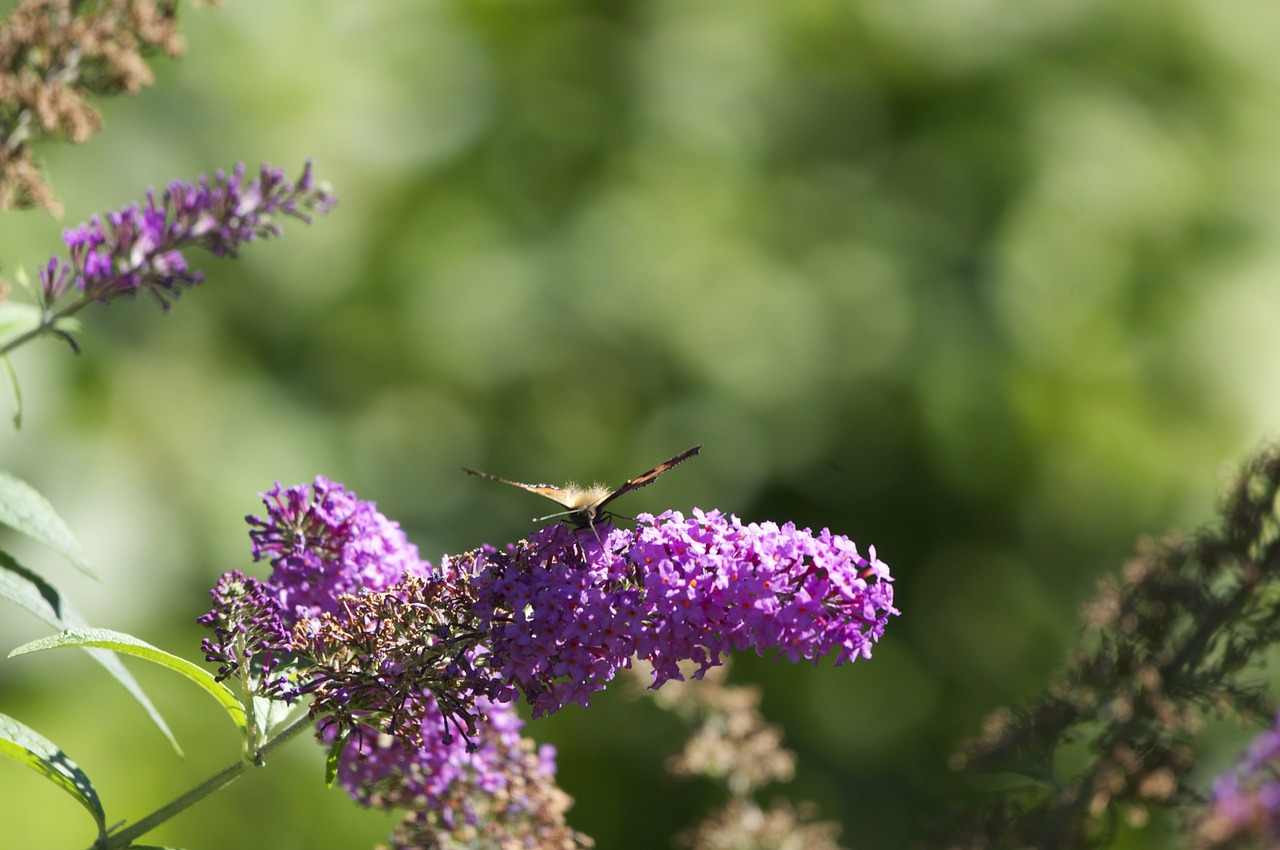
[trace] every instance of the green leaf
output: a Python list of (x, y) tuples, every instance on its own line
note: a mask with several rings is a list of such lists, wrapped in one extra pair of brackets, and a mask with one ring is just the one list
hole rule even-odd
[[(59, 629), (87, 628), (89, 624), (84, 618), (59, 591), (36, 574), (19, 564), (7, 553), (0, 551), (0, 597), (9, 599), (50, 625)], [(133, 677), (113, 652), (93, 647), (84, 647), (85, 651), (125, 688), (143, 708), (154, 723), (180, 756), (182, 751), (167, 724)]]
[(265, 741), (289, 720), (296, 707), (282, 700), (267, 698), (255, 695), (253, 699), (253, 713), (255, 725), (255, 741)]
[(15, 649), (9, 654), (10, 658), (28, 653), (67, 646), (89, 646), (112, 650), (156, 663), (182, 675), (194, 682), (217, 700), (241, 729), (245, 728), (247, 721), (243, 707), (232, 692), (205, 669), (191, 662), (166, 652), (130, 635), (106, 629), (91, 628), (87, 629), (79, 628), (64, 631), (58, 634), (30, 642)]
[(33, 330), (39, 326), (42, 320), (42, 313), (40, 308), (32, 304), (5, 301), (0, 303), (0, 341), (4, 336), (15, 335)]
[(327, 788), (331, 788), (336, 780), (340, 764), (340, 757), (350, 738), (350, 732), (343, 732), (335, 737), (330, 748), (326, 761), (325, 784)]
[[(16, 337), (37, 330), (46, 319), (43, 309), (36, 304), (21, 302), (5, 301), (0, 303), (0, 345), (6, 344), (5, 337)], [(52, 323), (42, 334), (54, 329), (69, 333), (78, 332), (84, 327), (78, 318), (65, 316), (56, 318), (51, 317)], [(24, 273), (20, 269), (17, 276), (19, 283), (36, 297), (40, 297), (35, 287), (29, 280), (23, 281)]]
[(13, 417), (13, 426), (15, 430), (20, 430), (22, 426), (24, 408), (20, 383), (16, 372), (7, 353), (0, 352), (0, 360), (8, 377), (13, 393), (15, 404), (15, 411)]
[(86, 774), (54, 744), (29, 727), (9, 716), (0, 714), (0, 752), (32, 768), (71, 795), (90, 812), (96, 822), (100, 836), (105, 835), (105, 814), (97, 794)]
[(0, 471), (0, 524), (6, 525), (54, 549), (80, 570), (93, 578), (98, 578), (88, 566), (86, 556), (68, 528), (44, 497), (27, 484), (6, 472)]

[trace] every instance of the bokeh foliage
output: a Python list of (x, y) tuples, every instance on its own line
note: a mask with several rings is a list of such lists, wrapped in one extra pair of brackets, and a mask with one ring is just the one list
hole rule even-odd
[[(902, 611), (873, 662), (812, 670), (744, 660), (734, 671), (765, 683), (764, 711), (787, 727), (801, 758), (796, 790), (845, 823), (848, 847), (903, 847), (950, 803), (980, 791), (947, 771), (946, 756), (995, 704), (1033, 694), (1060, 659), (1096, 575), (1116, 568), (1137, 535), (1205, 521), (1222, 472), (1275, 427), (1276, 337), (1280, 101), (1273, 52), (1280, 11), (1243, 0), (1048, 4), (992, 0), (499, 2), (229, 2), (183, 14), (189, 56), (157, 64), (158, 84), (134, 100), (104, 103), (105, 129), (86, 147), (41, 148), (68, 217), (8, 214), (0, 239), (5, 265), (32, 268), (57, 249), (59, 229), (173, 178), (264, 159), (294, 171), (311, 155), (342, 201), (328, 218), (209, 268), (208, 281), (162, 317), (146, 302), (87, 313), (81, 358), (49, 343), (16, 356), (29, 407), (23, 433), (0, 436), (3, 463), (47, 494), (81, 536), (107, 586), (79, 585), (89, 619), (196, 657), (195, 619), (217, 574), (248, 559), (242, 516), (256, 509), (255, 492), (326, 473), (401, 520), (427, 556), (520, 535), (540, 504), (461, 474), (461, 463), (524, 480), (623, 479), (699, 441), (704, 455), (618, 506), (630, 511), (697, 505), (839, 531), (876, 546), (895, 571)], [(610, 848), (653, 847), (692, 819), (697, 795), (661, 779), (653, 710), (613, 696), (528, 729), (559, 744), (579, 826)], [(155, 837), (190, 846), (361, 847), (385, 829), (319, 785), (319, 751), (252, 778), (234, 805), (290, 812), (287, 827), (247, 812), (237, 828), (211, 803)], [(5, 709), (71, 746), (117, 810), (143, 812), (171, 761), (123, 707), (108, 739), (56, 701), (57, 676), (80, 676), (82, 661), (71, 657), (0, 664)], [(0, 769), (0, 785), (21, 829), (55, 847), (42, 817), (53, 805), (17, 769)], [(39, 631), (3, 614), (0, 632), (9, 647)], [(193, 783), (225, 755), (206, 753), (180, 769)], [(1158, 823), (1123, 846), (1158, 843)]]

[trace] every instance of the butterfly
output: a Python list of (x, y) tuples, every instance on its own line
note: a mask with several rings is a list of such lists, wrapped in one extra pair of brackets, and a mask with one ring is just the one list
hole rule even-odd
[(466, 473), (513, 486), (538, 494), (563, 506), (567, 510), (534, 519), (540, 521), (563, 516), (571, 523), (580, 528), (594, 527), (595, 523), (605, 514), (605, 507), (614, 500), (625, 494), (650, 484), (660, 475), (700, 452), (700, 443), (644, 473), (629, 480), (619, 487), (613, 490), (602, 484), (596, 484), (586, 488), (571, 484), (561, 487), (543, 484), (527, 484), (509, 480), (464, 466)]

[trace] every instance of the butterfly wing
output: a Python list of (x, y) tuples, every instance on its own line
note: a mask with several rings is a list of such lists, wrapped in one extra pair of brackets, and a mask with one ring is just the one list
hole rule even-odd
[(509, 480), (464, 466), (464, 471), (470, 474), (516, 487), (542, 496), (557, 503), (564, 507), (572, 508), (573, 504), (567, 495), (569, 491), (563, 488), (544, 484), (528, 484)]
[(527, 484), (506, 479), (464, 466), (463, 470), (469, 474), (506, 484), (537, 494), (557, 503), (568, 510), (551, 516), (567, 515), (570, 521), (581, 527), (591, 527), (602, 513), (605, 506), (617, 498), (650, 483), (663, 473), (700, 452), (701, 445), (699, 444), (646, 472), (627, 481), (620, 487), (612, 491), (600, 486), (585, 489), (570, 485), (564, 488), (543, 484)]
[(590, 515), (593, 517), (599, 514), (608, 503), (627, 493), (652, 483), (660, 475), (700, 452), (701, 443), (644, 473), (631, 479), (599, 501), (589, 507)]

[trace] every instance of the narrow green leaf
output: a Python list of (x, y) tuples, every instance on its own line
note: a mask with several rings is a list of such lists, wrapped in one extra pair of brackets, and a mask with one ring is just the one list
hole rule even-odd
[(86, 556), (69, 529), (44, 497), (27, 484), (6, 472), (0, 471), (0, 524), (6, 525), (32, 538), (49, 546), (61, 554), (75, 567), (93, 578), (98, 578), (88, 566)]
[(58, 747), (31, 728), (11, 717), (0, 713), (0, 753), (27, 765), (41, 774), (75, 798), (94, 818), (100, 836), (105, 834), (105, 814), (97, 794), (86, 774)]
[[(20, 336), (38, 330), (47, 319), (42, 309), (35, 304), (22, 302), (5, 301), (0, 303), (0, 346), (6, 346)], [(81, 320), (74, 317), (52, 318), (52, 324), (45, 328), (41, 335), (46, 334), (55, 329), (68, 333), (78, 333), (83, 327)], [(24, 286), (30, 291), (35, 293), (35, 286)]]
[(340, 757), (350, 738), (350, 733), (345, 732), (336, 736), (330, 748), (326, 761), (325, 784), (327, 788), (331, 788), (336, 780), (340, 764)]
[(6, 552), (0, 551), (0, 596), (14, 602), (47, 623), (56, 627), (73, 624), (67, 622), (68, 605), (58, 590), (36, 574), (22, 566)]
[(93, 628), (87, 629), (79, 628), (64, 631), (58, 634), (30, 642), (11, 651), (9, 658), (38, 651), (69, 646), (92, 646), (134, 656), (158, 664), (184, 676), (198, 685), (217, 700), (229, 714), (236, 725), (243, 729), (247, 722), (243, 707), (232, 692), (205, 669), (189, 661), (161, 650), (133, 636), (107, 629)]
[[(0, 551), (0, 598), (7, 598), (55, 628), (64, 629), (88, 628), (89, 624), (84, 618), (58, 590), (36, 574), (21, 565), (5, 552)], [(85, 651), (125, 688), (141, 706), (179, 755), (182, 751), (167, 724), (133, 677), (113, 652), (93, 647), (84, 647)]]
[(0, 352), (0, 361), (3, 365), (13, 393), (15, 405), (15, 411), (13, 415), (13, 426), (15, 430), (21, 430), (23, 419), (24, 406), (20, 384), (17, 374), (7, 353)]
[(32, 304), (8, 301), (0, 302), (0, 338), (27, 332), (33, 330), (39, 326), (42, 320), (42, 314), (40, 308)]

